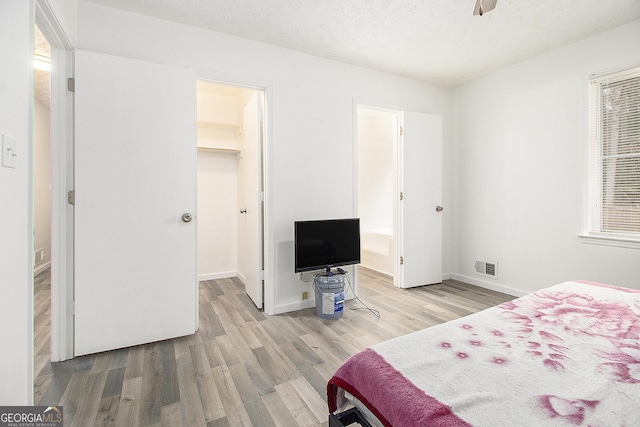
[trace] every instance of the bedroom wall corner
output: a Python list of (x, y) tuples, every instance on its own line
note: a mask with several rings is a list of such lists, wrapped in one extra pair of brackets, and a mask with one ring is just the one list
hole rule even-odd
[[(568, 280), (583, 279), (639, 289), (640, 273), (639, 250), (582, 243), (578, 237), (582, 230), (587, 153), (587, 77), (591, 74), (640, 64), (640, 44), (629, 45), (629, 40), (640, 40), (640, 19), (503, 69), (453, 90), (453, 133), (452, 137), (453, 173), (452, 193), (454, 202), (452, 249), (453, 274), (465, 281), (472, 281), (486, 287), (495, 286), (510, 292), (530, 292)], [(497, 280), (475, 275), (474, 260), (496, 261), (499, 268)]]

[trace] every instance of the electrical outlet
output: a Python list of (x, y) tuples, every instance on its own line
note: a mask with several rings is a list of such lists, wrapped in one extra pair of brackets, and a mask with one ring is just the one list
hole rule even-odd
[(304, 291), (306, 292), (302, 292), (302, 300), (307, 300), (308, 298), (308, 292)]
[(2, 166), (10, 168), (16, 168), (17, 159), (16, 148), (16, 140), (6, 135), (2, 135)]

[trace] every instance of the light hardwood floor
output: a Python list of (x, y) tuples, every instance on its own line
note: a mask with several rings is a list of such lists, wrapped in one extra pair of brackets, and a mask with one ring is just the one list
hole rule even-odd
[(342, 319), (326, 320), (316, 316), (313, 308), (276, 316), (267, 316), (257, 310), (245, 293), (243, 284), (234, 278), (200, 282), (200, 327), (195, 335), (82, 357), (59, 363), (49, 363), (50, 287), (48, 272), (41, 273), (35, 280), (35, 405), (63, 405), (65, 426), (270, 426), (327, 426), (326, 383), (338, 366), (352, 354), (379, 342), (472, 313), (514, 298), (513, 297), (451, 280), (439, 284), (404, 290), (394, 288), (387, 276), (359, 267), (359, 297), (370, 307), (381, 312), (379, 319), (355, 301), (348, 301)]

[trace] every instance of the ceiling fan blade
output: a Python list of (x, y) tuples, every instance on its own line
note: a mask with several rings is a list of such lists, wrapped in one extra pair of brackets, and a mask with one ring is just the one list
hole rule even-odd
[(477, 0), (476, 3), (474, 10), (473, 15), (480, 15), (480, 16), (487, 12), (492, 10), (496, 7), (497, 1), (498, 0)]

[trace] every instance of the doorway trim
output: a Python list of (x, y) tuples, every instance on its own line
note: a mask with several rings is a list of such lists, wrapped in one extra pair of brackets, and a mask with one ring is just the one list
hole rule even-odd
[(263, 116), (262, 164), (263, 196), (263, 210), (264, 214), (262, 228), (263, 264), (263, 281), (264, 285), (263, 292), (263, 310), (266, 315), (275, 315), (275, 290), (273, 285), (275, 281), (274, 238), (271, 223), (272, 206), (268, 199), (271, 192), (271, 171), (269, 166), (272, 162), (272, 152), (270, 142), (272, 138), (272, 118), (271, 111), (273, 111), (273, 82), (244, 77), (213, 70), (194, 68), (195, 79), (194, 84), (195, 91), (195, 81), (205, 81), (221, 85), (241, 87), (263, 92), (264, 96), (263, 103), (264, 107)]
[[(67, 90), (67, 79), (73, 75), (73, 47), (47, 0), (35, 0), (35, 24), (49, 43), (51, 52), (50, 94), (51, 98), (50, 119), (51, 182), (51, 361), (56, 362), (74, 358), (74, 346), (73, 342), (74, 330), (73, 298), (74, 292), (73, 267), (73, 206), (67, 203), (67, 191), (73, 190), (73, 94)], [(32, 159), (30, 161), (32, 174), (33, 168)], [(29, 189), (33, 198), (33, 188)], [(33, 149), (33, 137), (30, 142)]]
[[(358, 208), (358, 202), (359, 184), (358, 180), (359, 168), (358, 141), (358, 109), (363, 108), (382, 111), (392, 113), (396, 115), (396, 136), (393, 149), (394, 154), (393, 163), (395, 179), (394, 198), (393, 204), (394, 208), (393, 228), (395, 252), (396, 258), (394, 264), (393, 285), (398, 288), (402, 282), (402, 270), (399, 259), (401, 254), (402, 242), (401, 211), (402, 207), (399, 196), (402, 186), (402, 180), (403, 176), (402, 171), (401, 156), (401, 138), (400, 129), (402, 126), (402, 117), (403, 109), (399, 106), (364, 100), (354, 98), (353, 105), (353, 110), (354, 124), (353, 128), (354, 136), (354, 198), (354, 215), (359, 215)], [(357, 273), (355, 283), (357, 284)]]

